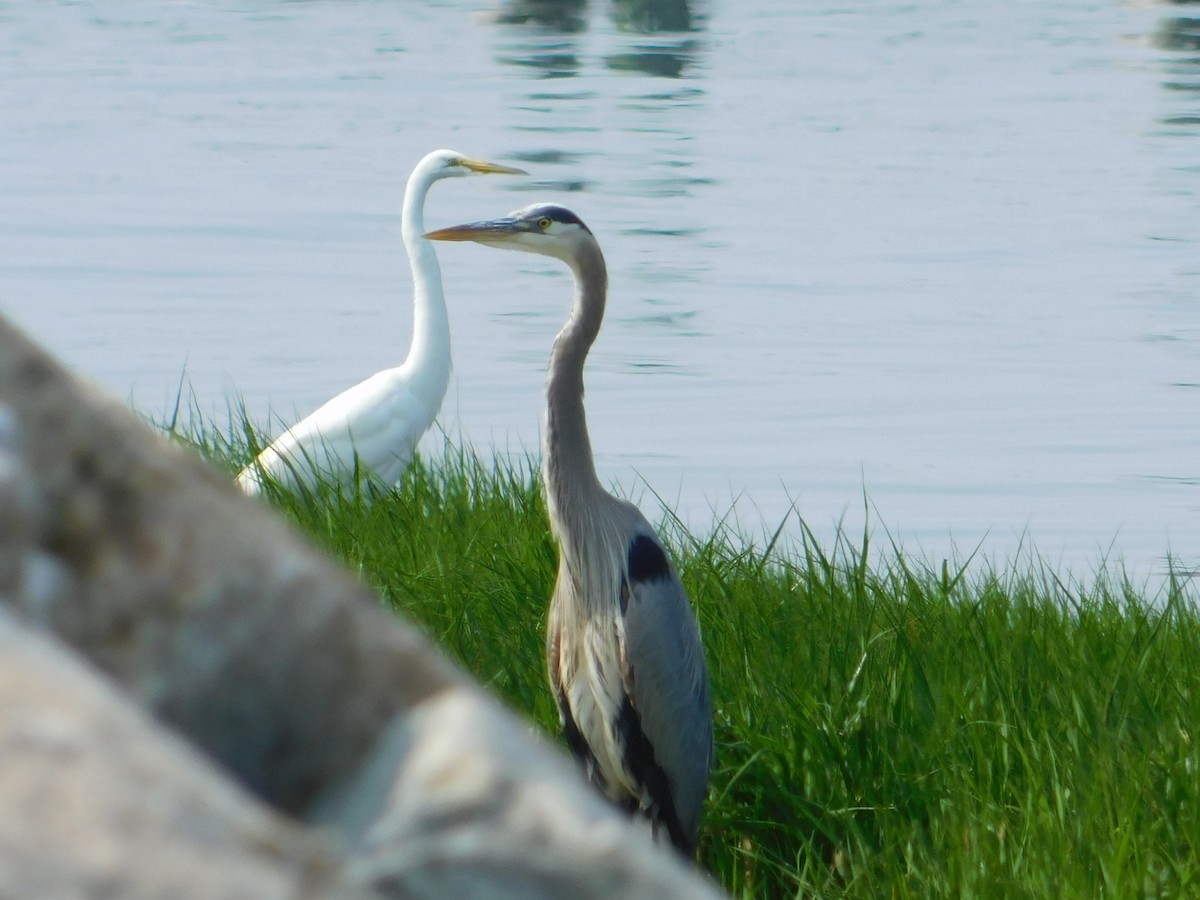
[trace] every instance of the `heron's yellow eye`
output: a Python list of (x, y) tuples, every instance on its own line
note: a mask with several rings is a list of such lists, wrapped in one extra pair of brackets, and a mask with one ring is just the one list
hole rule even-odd
[(547, 230), (551, 226), (552, 220), (548, 217), (543, 217), (538, 220), (538, 227), (543, 230)]

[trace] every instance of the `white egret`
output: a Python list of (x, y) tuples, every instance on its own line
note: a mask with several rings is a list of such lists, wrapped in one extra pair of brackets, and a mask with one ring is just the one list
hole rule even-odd
[(585, 417), (583, 371), (586, 356), (599, 331), (606, 301), (607, 275), (601, 248), (592, 233), (574, 213), (557, 205), (538, 204), (499, 219), (438, 230), (425, 235), (432, 240), (475, 241), (489, 246), (548, 255), (564, 261), (574, 273), (576, 288), (572, 310), (552, 349), (545, 392), (543, 482), (552, 531), (559, 545), (560, 565), (548, 616), (547, 650), (549, 674), (568, 746), (586, 767), (591, 780), (621, 807), (640, 812), (686, 856), (693, 855), (712, 758), (712, 715), (706, 664), (697, 624), (680, 579), (649, 522), (633, 504), (606, 493), (596, 474)]
[(389, 488), (398, 481), (410, 461), (419, 440), (432, 423), (440, 407), (448, 385), (451, 363), (450, 329), (438, 262), (433, 246), (424, 237), (424, 204), (429, 187), (438, 180), (478, 174), (527, 174), (523, 170), (473, 159), (451, 150), (440, 150), (427, 154), (414, 169), (405, 189), (402, 216), (402, 236), (412, 268), (414, 319), (412, 342), (406, 359), (400, 366), (383, 370), (339, 394), (286, 431), (260, 453), (237, 477), (237, 483), (246, 493), (259, 494), (265, 479), (292, 489), (301, 486), (311, 489), (320, 479), (334, 482), (345, 491), (352, 490), (358, 481), (369, 479)]

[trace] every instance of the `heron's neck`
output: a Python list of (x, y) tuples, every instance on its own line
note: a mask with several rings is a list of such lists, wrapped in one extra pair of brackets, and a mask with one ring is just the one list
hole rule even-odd
[(402, 214), (402, 236), (412, 270), (414, 290), (413, 299), (414, 320), (412, 341), (405, 365), (413, 371), (415, 380), (427, 383), (432, 391), (437, 390), (439, 398), (449, 378), (451, 351), (449, 321), (443, 293), (441, 274), (433, 243), (422, 237), (425, 231), (423, 210), (427, 193), (432, 181), (422, 173), (414, 173), (406, 189)]
[(576, 284), (575, 300), (568, 320), (556, 339), (551, 355), (546, 386), (546, 402), (543, 438), (543, 474), (552, 526), (561, 540), (566, 522), (576, 521), (585, 514), (583, 504), (603, 491), (596, 474), (585, 414), (583, 372), (586, 357), (599, 331), (605, 307), (607, 276), (604, 260), (598, 245), (591, 244), (581, 253), (572, 266)]

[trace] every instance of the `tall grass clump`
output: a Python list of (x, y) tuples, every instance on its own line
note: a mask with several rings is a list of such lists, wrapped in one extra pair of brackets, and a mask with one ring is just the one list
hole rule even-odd
[[(712, 681), (718, 745), (698, 863), (738, 897), (1171, 897), (1200, 895), (1200, 755), (1194, 731), (1200, 719), (1200, 624), (1191, 592), (1174, 580), (1153, 597), (1121, 578), (1098, 574), (1089, 584), (1058, 576), (1034, 558), (1000, 571), (982, 562), (933, 565), (843, 534), (826, 547), (799, 523), (796, 537), (752, 541), (722, 526), (695, 537), (669, 516), (663, 528), (700, 619)], [(557, 717), (544, 675), (543, 627), (557, 562), (532, 459), (485, 460), (449, 443), (440, 458), (415, 462), (398, 488), (373, 497), (343, 497), (333, 490), (269, 497), (284, 515), (377, 589), (384, 602), (409, 618), (507, 703), (557, 735)], [(228, 430), (177, 425), (171, 431), (231, 471), (253, 456), (260, 438), (237, 411)]]

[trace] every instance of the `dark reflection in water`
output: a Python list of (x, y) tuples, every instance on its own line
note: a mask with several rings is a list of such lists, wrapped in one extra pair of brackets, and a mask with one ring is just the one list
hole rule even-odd
[[(1166, 70), (1169, 77), (1163, 84), (1170, 91), (1178, 92), (1182, 99), (1195, 100), (1195, 95), (1200, 95), (1200, 18), (1172, 16), (1163, 20), (1151, 38), (1155, 46), (1172, 54), (1167, 61)], [(1200, 106), (1193, 102), (1190, 108), (1181, 110), (1162, 119), (1163, 123), (1172, 126), (1200, 126)]]
[(638, 237), (648, 236), (657, 237), (690, 237), (699, 235), (703, 233), (702, 229), (693, 228), (689, 229), (682, 228), (676, 229), (654, 228), (645, 226), (620, 229), (620, 233), (625, 236)]
[[(576, 166), (591, 154), (568, 152), (556, 149), (518, 151), (512, 154), (515, 160), (539, 168), (551, 166)], [(573, 193), (587, 191), (593, 184), (586, 179), (578, 177), (566, 177), (555, 179), (542, 178), (524, 181), (516, 190), (538, 193), (549, 191)], [(528, 128), (519, 130), (535, 131), (539, 129)]]
[(622, 29), (646, 33), (691, 31), (693, 27), (692, 16), (687, 0), (612, 0), (612, 13), (614, 22)]
[[(698, 30), (702, 17), (694, 14), (687, 0), (611, 0), (609, 10), (618, 31), (640, 34), (689, 33)], [(572, 35), (588, 30), (586, 0), (511, 0), (493, 20), (501, 25), (534, 26), (544, 34)], [(609, 70), (634, 72), (656, 77), (679, 78), (692, 63), (699, 46), (695, 40), (682, 39), (677, 41), (635, 45), (605, 57), (605, 65)], [(500, 56), (500, 62), (536, 70), (542, 78), (570, 77), (579, 74), (580, 62), (574, 52), (574, 45), (560, 39), (553, 43), (538, 42), (510, 47), (510, 54)]]
[(521, 25), (531, 24), (560, 33), (577, 33), (586, 29), (586, 0), (512, 0), (497, 17), (497, 21), (502, 24)]
[(540, 45), (535, 48), (530, 48), (533, 52), (516, 55), (499, 57), (503, 63), (536, 70), (539, 78), (563, 78), (575, 76), (580, 68), (580, 59), (572, 52), (565, 52), (574, 49), (572, 45), (559, 44), (555, 45)]
[(519, 151), (513, 154), (514, 158), (518, 161), (534, 165), (544, 165), (555, 164), (559, 165), (576, 164), (584, 158), (584, 153), (573, 153), (561, 150), (539, 150), (537, 151)]
[[(611, 12), (613, 20), (621, 30), (634, 31), (641, 33), (682, 32), (693, 30), (693, 15), (687, 0), (611, 0)], [(500, 24), (519, 25), (534, 25), (562, 33), (577, 33), (587, 29), (586, 0), (510, 0), (495, 18)]]
[[(698, 44), (690, 40), (671, 45), (638, 45), (626, 51), (607, 55), (604, 59), (605, 68), (619, 72), (633, 72), (656, 77), (679, 78), (694, 63)], [(561, 42), (550, 44), (538, 42), (505, 47), (505, 52), (497, 56), (500, 62), (534, 71), (539, 78), (565, 78), (579, 75), (582, 63), (573, 45)]]
[(1176, 51), (1200, 51), (1200, 19), (1187, 17), (1172, 17), (1165, 20), (1160, 26), (1154, 37), (1154, 44), (1162, 49)]
[(610, 55), (605, 60), (607, 67), (615, 71), (634, 71), (653, 76), (675, 78), (680, 77), (692, 59), (690, 51), (695, 47), (691, 41), (674, 47), (639, 47), (629, 52)]
[[(516, 160), (537, 168), (541, 175), (514, 188), (519, 191), (573, 193), (601, 190), (636, 202), (689, 195), (714, 183), (693, 170), (691, 131), (706, 94), (689, 70), (696, 68), (708, 45), (696, 34), (708, 17), (696, 14), (687, 0), (605, 0), (604, 5), (570, 6), (587, 22), (582, 26), (553, 17), (539, 1), (510, 0), (505, 14), (494, 18), (498, 62), (528, 71), (538, 85), (512, 105), (511, 129), (537, 142), (515, 154)], [(593, 147), (604, 146), (614, 132), (625, 135), (639, 147), (657, 146), (654, 165), (633, 168), (599, 182), (580, 173), (596, 171)], [(642, 235), (663, 239), (694, 240), (695, 230), (669, 227)], [(643, 80), (621, 77), (626, 73), (673, 82), (650, 91)], [(576, 78), (564, 91), (544, 79)], [(650, 273), (637, 276), (642, 284), (652, 284), (657, 275)], [(595, 17), (611, 14), (611, 23)]]

